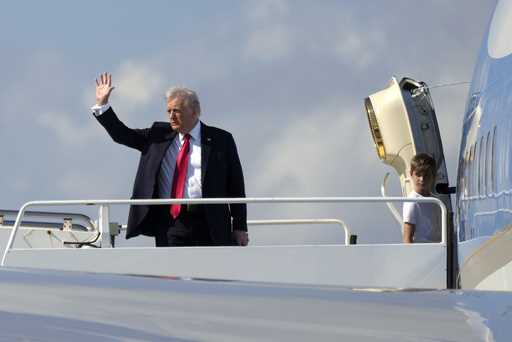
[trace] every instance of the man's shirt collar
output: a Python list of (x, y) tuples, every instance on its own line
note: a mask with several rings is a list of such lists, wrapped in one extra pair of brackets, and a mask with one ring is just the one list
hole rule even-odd
[[(196, 124), (193, 128), (188, 134), (191, 136), (193, 142), (200, 143), (201, 131), (201, 123), (199, 119)], [(180, 133), (179, 134), (180, 143), (183, 143), (184, 138), (184, 134)]]

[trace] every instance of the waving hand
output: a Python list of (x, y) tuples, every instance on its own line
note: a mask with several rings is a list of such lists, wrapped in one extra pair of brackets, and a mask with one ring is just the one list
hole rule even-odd
[(99, 79), (96, 79), (96, 104), (99, 105), (103, 105), (107, 103), (108, 103), (109, 97), (112, 91), (115, 87), (112, 87), (112, 78), (111, 74), (109, 74), (105, 72), (105, 73), (100, 74), (100, 75)]

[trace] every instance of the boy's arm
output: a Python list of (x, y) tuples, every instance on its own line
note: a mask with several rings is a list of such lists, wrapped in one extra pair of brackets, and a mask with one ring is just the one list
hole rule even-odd
[(415, 230), (415, 224), (411, 224), (411, 223), (406, 222), (404, 223), (403, 234), (403, 242), (406, 243), (413, 243), (413, 238)]

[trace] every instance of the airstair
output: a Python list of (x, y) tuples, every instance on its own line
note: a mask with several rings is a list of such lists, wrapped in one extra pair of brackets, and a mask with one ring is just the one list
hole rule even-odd
[[(103, 273), (129, 274), (162, 277), (280, 283), (343, 286), (354, 288), (447, 288), (446, 247), (447, 211), (442, 201), (435, 198), (414, 199), (398, 197), (318, 197), (314, 198), (238, 198), (204, 199), (117, 200), (38, 201), (26, 203), (19, 211), (4, 252), (2, 266)], [(230, 247), (114, 247), (112, 235), (119, 233), (119, 225), (108, 220), (110, 207), (116, 205), (140, 205), (181, 203), (188, 204), (247, 203), (251, 204), (266, 203), (310, 203), (319, 205), (323, 203), (399, 203), (412, 201), (434, 203), (440, 206), (443, 220), (442, 231), (443, 237), (440, 243), (410, 244), (350, 244), (353, 234), (347, 226), (341, 223), (339, 228), (344, 230), (345, 240), (344, 244), (318, 245), (297, 245)], [(27, 234), (27, 227), (20, 229), (22, 220), (28, 208), (40, 206), (73, 206), (78, 205), (99, 205), (98, 218), (93, 225), (96, 229), (87, 233), (98, 234), (94, 249), (85, 244), (76, 244), (73, 249), (68, 245), (37, 247), (16, 247), (17, 235)], [(259, 220), (249, 224), (250, 230), (264, 224), (293, 224), (310, 222), (311, 226), (315, 224), (337, 222), (332, 219), (312, 220)]]
[[(26, 203), (18, 212), (12, 227), (0, 226), (0, 239), (5, 246), (2, 261), (3, 267), (24, 267), (87, 272), (130, 274), (147, 276), (302, 284), (333, 285), (355, 288), (453, 288), (456, 271), (456, 241), (451, 221), (450, 189), (438, 125), (428, 88), (425, 83), (406, 78), (399, 82), (393, 77), (387, 87), (365, 99), (365, 106), (371, 131), (379, 158), (398, 173), (403, 197), (389, 197), (386, 193), (387, 174), (384, 178), (381, 197), (247, 198), (120, 200), (39, 201)], [(123, 227), (110, 221), (110, 207), (116, 205), (199, 204), (237, 203), (260, 204), (281, 204), (308, 203), (316, 205), (327, 203), (382, 203), (388, 205), (397, 222), (401, 225), (401, 217), (393, 204), (405, 202), (433, 202), (441, 208), (442, 220), (442, 237), (440, 243), (394, 244), (356, 244), (356, 233), (340, 219), (303, 219), (257, 220), (248, 222), (250, 231), (262, 225), (282, 225), (305, 224), (312, 227), (322, 224), (338, 224), (344, 233), (344, 243), (340, 244), (230, 247), (118, 247), (115, 242)], [(438, 167), (435, 198), (405, 198), (411, 189), (409, 175), (411, 157), (420, 151), (429, 153), (436, 159)], [(98, 205), (98, 218), (93, 221), (87, 217), (61, 213), (46, 214), (27, 210), (36, 207), (73, 206), (78, 205)], [(36, 215), (63, 221), (63, 222), (38, 224), (23, 218)]]

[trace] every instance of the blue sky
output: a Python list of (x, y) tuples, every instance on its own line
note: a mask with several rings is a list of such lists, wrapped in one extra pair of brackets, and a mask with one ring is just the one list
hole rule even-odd
[[(202, 102), (204, 122), (227, 129), (235, 136), (244, 168), (248, 196), (339, 196), (378, 195), (381, 178), (390, 169), (380, 163), (375, 154), (362, 105), (364, 97), (384, 87), (392, 75), (413, 77), (430, 85), (470, 80), (478, 49), (495, 1), (466, 0), (446, 1), (284, 1), (194, 1), (190, 2), (158, 1), (6, 2), (0, 13), (0, 64), (3, 85), (0, 89), (0, 143), (2, 147), (1, 208), (14, 209), (32, 199), (129, 198), (138, 158), (137, 153), (112, 142), (90, 114), (89, 108), (94, 102), (94, 80), (98, 73), (109, 70), (113, 75), (115, 89), (110, 101), (123, 121), (131, 127), (146, 127), (156, 120), (165, 120), (164, 91), (172, 85), (185, 85), (197, 90)], [(344, 219), (360, 236), (360, 241), (394, 241), (399, 231), (384, 208), (286, 206), (280, 207), (249, 207), (249, 218), (336, 217)], [(455, 176), (459, 140), (467, 86), (432, 90), (442, 133), (452, 181)], [(273, 234), (258, 232), (265, 241), (340, 241), (342, 235), (335, 228)], [(125, 222), (126, 209), (116, 208), (112, 216), (119, 221)]]

